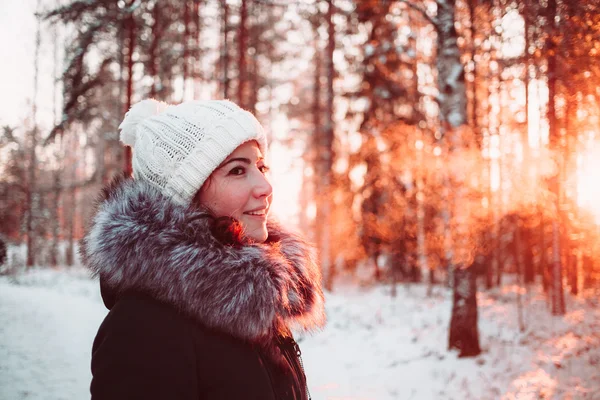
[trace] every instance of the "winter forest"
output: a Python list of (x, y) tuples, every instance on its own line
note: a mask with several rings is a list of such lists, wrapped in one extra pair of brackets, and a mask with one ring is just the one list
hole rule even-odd
[[(600, 1), (415, 0), (31, 0), (20, 5), (1, 0), (5, 21), (20, 7), (32, 18), (30, 65), (16, 76), (2, 75), (2, 86), (24, 81), (18, 115), (0, 113), (0, 399), (74, 399), (89, 396), (91, 342), (106, 312), (98, 293), (98, 284), (81, 265), (78, 248), (101, 188), (119, 174), (131, 174), (131, 149), (120, 144), (118, 127), (130, 105), (148, 97), (176, 104), (190, 99), (230, 99), (256, 115), (267, 131), (275, 216), (316, 243), (326, 292), (328, 324), (322, 332), (300, 338), (312, 399), (600, 399), (600, 85)], [(0, 29), (6, 44), (21, 33), (16, 20)], [(1, 94), (5, 103), (14, 102), (10, 91)]]

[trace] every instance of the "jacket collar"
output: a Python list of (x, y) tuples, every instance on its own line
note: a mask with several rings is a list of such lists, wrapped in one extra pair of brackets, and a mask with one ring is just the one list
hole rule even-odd
[(311, 247), (300, 238), (273, 222), (268, 223), (269, 238), (266, 243), (234, 246), (221, 243), (211, 233), (211, 220), (205, 212), (176, 204), (144, 181), (120, 178), (103, 189), (97, 210), (82, 241), (81, 252), (84, 264), (99, 276), (103, 289), (118, 294), (130, 291), (141, 292), (169, 305), (206, 326), (242, 339), (253, 341), (268, 337), (284, 327), (309, 331), (321, 327), (325, 323), (324, 304), (320, 272)]

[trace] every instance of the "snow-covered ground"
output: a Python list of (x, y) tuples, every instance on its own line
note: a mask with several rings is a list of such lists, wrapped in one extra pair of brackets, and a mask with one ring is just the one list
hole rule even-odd
[[(564, 317), (550, 317), (541, 293), (524, 294), (524, 318), (526, 330), (523, 334), (518, 331), (515, 286), (479, 295), (480, 311), (479, 323), (483, 355), (473, 359), (459, 359), (455, 353), (446, 351), (447, 330), (451, 304), (449, 290), (437, 287), (431, 296), (427, 296), (424, 285), (399, 286), (398, 295), (392, 299), (387, 286), (364, 290), (341, 289), (327, 297), (328, 327), (313, 337), (299, 338), (313, 400), (427, 399), (600, 399), (600, 315), (598, 299), (568, 299), (569, 313)], [(0, 277), (0, 399), (67, 400), (88, 398), (90, 351), (94, 335), (106, 312), (99, 295), (97, 283), (89, 279), (86, 272), (80, 269), (58, 271), (46, 269), (34, 271), (16, 278)]]
[(4, 277), (0, 280), (0, 400), (11, 400), (29, 399), (36, 400), (65, 400), (89, 398), (91, 344), (99, 324), (105, 316), (106, 311), (100, 299), (97, 284), (84, 275), (61, 273), (50, 270), (33, 273), (15, 280)]

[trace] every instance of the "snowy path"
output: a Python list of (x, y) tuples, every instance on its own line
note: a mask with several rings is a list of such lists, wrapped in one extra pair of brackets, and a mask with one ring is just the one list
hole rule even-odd
[(5, 281), (0, 281), (0, 399), (5, 400), (68, 400), (89, 398), (89, 384), (91, 377), (89, 366), (91, 345), (97, 329), (106, 312), (104, 306), (96, 300), (81, 296), (75, 296), (62, 293), (52, 288), (11, 285)]
[[(509, 287), (479, 296), (480, 311), (479, 326), (483, 353), (477, 358), (458, 359), (455, 353), (446, 351), (447, 328), (450, 311), (450, 291), (438, 287), (433, 296), (427, 296), (424, 286), (400, 286), (396, 299), (389, 296), (389, 288), (382, 287), (361, 291), (357, 289), (341, 290), (327, 297), (328, 326), (324, 331), (311, 337), (299, 338), (313, 400), (427, 400), (432, 399), (469, 400), (600, 399), (600, 308), (598, 302), (590, 304), (583, 300), (569, 298), (569, 313), (562, 318), (549, 316), (542, 295), (533, 293), (526, 301), (525, 318), (527, 331), (521, 334), (517, 328), (514, 290)], [(106, 313), (100, 298), (97, 283), (86, 278), (82, 272), (63, 272), (40, 270), (13, 280), (0, 276), (0, 400), (58, 400), (89, 399), (90, 369), (90, 349), (98, 327)]]

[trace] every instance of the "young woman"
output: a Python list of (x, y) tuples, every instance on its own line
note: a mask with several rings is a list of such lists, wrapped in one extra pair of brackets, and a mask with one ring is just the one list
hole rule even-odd
[(173, 400), (218, 399), (308, 399), (309, 395), (299, 349), (291, 334), (291, 328), (310, 331), (323, 325), (325, 319), (319, 269), (313, 257), (313, 250), (301, 239), (269, 219), (272, 194), (264, 158), (267, 147), (264, 131), (253, 115), (228, 101), (194, 101), (171, 106), (152, 100), (145, 100), (133, 106), (121, 125), (121, 140), (133, 150), (133, 178), (117, 180), (105, 189), (82, 244), (83, 260), (99, 277), (104, 303), (110, 311), (100, 327), (92, 348), (92, 399), (168, 399)]

